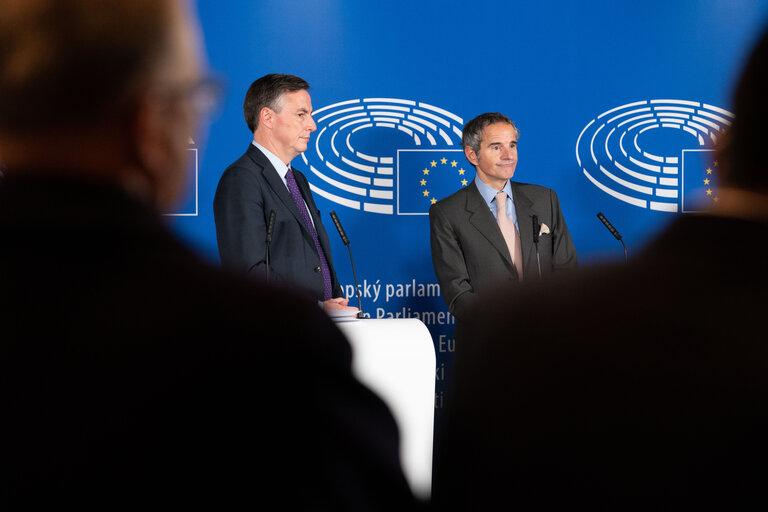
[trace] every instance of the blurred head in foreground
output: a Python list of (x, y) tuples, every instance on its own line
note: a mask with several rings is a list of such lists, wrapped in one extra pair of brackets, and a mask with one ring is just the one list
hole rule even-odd
[(768, 220), (768, 208), (764, 197), (768, 192), (768, 154), (765, 150), (765, 141), (768, 137), (768, 125), (764, 124), (768, 115), (768, 35), (768, 29), (762, 35), (746, 61), (735, 89), (732, 104), (734, 119), (731, 127), (720, 136), (717, 142), (717, 151), (721, 172), (721, 179), (724, 189), (720, 194), (722, 198), (715, 211), (723, 214), (744, 217), (760, 217)]
[(206, 105), (206, 81), (201, 80), (202, 53), (197, 28), (186, 1), (176, 0), (5, 0), (0, 15), (0, 159), (7, 175), (17, 172), (54, 172), (116, 183), (151, 202), (159, 209), (167, 207), (177, 199), (182, 187), (190, 137), (195, 134), (200, 107)]

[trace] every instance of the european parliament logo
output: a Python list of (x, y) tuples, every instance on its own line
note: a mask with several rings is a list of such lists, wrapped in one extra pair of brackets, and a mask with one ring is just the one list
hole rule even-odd
[(302, 156), (306, 175), (313, 193), (341, 206), (372, 213), (390, 215), (427, 215), (430, 205), (469, 183), (467, 165), (461, 148), (462, 118), (441, 108), (426, 103), (403, 99), (387, 98), (362, 98), (335, 103), (314, 111), (317, 130), (307, 150)]
[(641, 208), (665, 212), (687, 212), (702, 211), (717, 201), (716, 180), (717, 162), (713, 160), (712, 146), (723, 131), (730, 125), (734, 114), (718, 107), (694, 101), (666, 99), (633, 102), (608, 110), (590, 121), (581, 132), (576, 143), (576, 159), (583, 174), (594, 186), (616, 199)]

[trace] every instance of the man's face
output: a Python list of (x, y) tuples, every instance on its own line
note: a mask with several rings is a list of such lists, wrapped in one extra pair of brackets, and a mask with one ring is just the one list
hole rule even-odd
[(203, 58), (201, 40), (196, 22), (186, 5), (174, 2), (174, 14), (169, 28), (171, 35), (169, 49), (153, 80), (159, 93), (155, 107), (149, 110), (149, 129), (144, 132), (145, 162), (146, 170), (153, 178), (154, 188), (153, 193), (160, 209), (173, 205), (184, 188), (185, 179), (189, 170), (188, 163), (190, 153), (188, 149), (190, 137), (196, 138), (199, 116), (194, 104), (195, 85), (200, 81)]
[(513, 177), (517, 162), (517, 136), (515, 128), (511, 125), (506, 123), (494, 123), (484, 128), (479, 151), (475, 152), (470, 146), (465, 147), (465, 154), (467, 158), (476, 168), (477, 175), (483, 182), (500, 191), (505, 186), (505, 182)]
[(305, 89), (291, 92), (284, 93), (280, 101), (282, 105), (279, 112), (273, 112), (272, 119), (272, 131), (274, 144), (277, 156), (287, 163), (298, 155), (306, 151), (311, 132), (316, 131), (316, 125), (312, 117), (312, 107), (310, 95)]

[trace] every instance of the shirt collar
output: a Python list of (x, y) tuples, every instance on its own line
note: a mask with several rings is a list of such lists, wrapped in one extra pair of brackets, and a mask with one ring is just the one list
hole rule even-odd
[[(492, 202), (499, 191), (490, 186), (486, 184), (477, 176), (476, 176), (474, 181), (481, 195), (488, 206), (490, 207)], [(511, 188), (511, 184), (509, 180), (507, 180), (503, 189), (502, 190), (507, 193), (509, 199), (513, 200), (512, 192)]]
[(251, 143), (260, 150), (266, 156), (277, 172), (283, 181), (285, 182), (285, 177), (289, 167), (279, 158), (270, 151), (260, 144), (254, 141)]

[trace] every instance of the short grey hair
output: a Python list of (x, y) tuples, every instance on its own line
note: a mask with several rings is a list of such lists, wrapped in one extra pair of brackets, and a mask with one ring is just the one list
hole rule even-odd
[(505, 115), (497, 112), (483, 113), (466, 123), (462, 132), (462, 147), (470, 146), (476, 153), (479, 152), (482, 140), (482, 133), (485, 128), (491, 124), (502, 123), (509, 124), (514, 128), (516, 136), (519, 140), (519, 130), (511, 119)]

